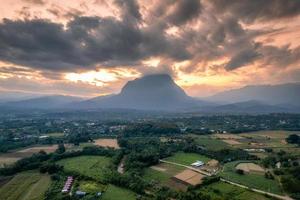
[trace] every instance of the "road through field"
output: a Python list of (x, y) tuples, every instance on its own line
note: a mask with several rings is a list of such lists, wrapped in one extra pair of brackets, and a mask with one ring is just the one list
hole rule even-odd
[(158, 160), (161, 162), (175, 165), (184, 167), (195, 171), (205, 175), (207, 176), (211, 176), (212, 175), (202, 170), (198, 169), (196, 169), (196, 168), (181, 164), (173, 162), (162, 160)]
[[(272, 193), (267, 192), (260, 190), (251, 188), (247, 186), (229, 181), (223, 178), (220, 179), (220, 180), (229, 184), (237, 186), (242, 188), (247, 189), (251, 191), (263, 194), (268, 195), (275, 198), (285, 200), (295, 200), (290, 197), (288, 196), (283, 196)], [(175, 165), (185, 167), (189, 169), (193, 170), (205, 175), (210, 176), (212, 175), (208, 173), (203, 171), (204, 170), (196, 169), (194, 168), (189, 166), (173, 162), (171, 162), (163, 160), (158, 160), (161, 162)]]

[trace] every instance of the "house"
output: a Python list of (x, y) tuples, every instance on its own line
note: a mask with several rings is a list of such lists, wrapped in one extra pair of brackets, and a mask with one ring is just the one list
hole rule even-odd
[(64, 186), (61, 192), (64, 193), (66, 193), (70, 191), (73, 181), (74, 180), (72, 176), (70, 176), (66, 179), (68, 180), (66, 181)]
[(193, 163), (192, 162), (191, 166), (196, 167), (200, 167), (204, 165), (204, 162), (200, 161), (197, 161)]
[(76, 191), (75, 194), (76, 196), (81, 197), (85, 196), (86, 194), (86, 192), (80, 191)]

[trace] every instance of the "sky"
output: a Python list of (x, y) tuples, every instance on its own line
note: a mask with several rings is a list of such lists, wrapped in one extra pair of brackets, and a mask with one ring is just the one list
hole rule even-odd
[(71, 95), (89, 98), (118, 92), (127, 81), (149, 74), (164, 73), (170, 74), (178, 85), (182, 87), (189, 95), (200, 97), (208, 96), (224, 90), (239, 88), (247, 85), (270, 84), (280, 84), (300, 81), (300, 0), (133, 0), (0, 0), (0, 93), (11, 92), (19, 92), (50, 95), (51, 94)]

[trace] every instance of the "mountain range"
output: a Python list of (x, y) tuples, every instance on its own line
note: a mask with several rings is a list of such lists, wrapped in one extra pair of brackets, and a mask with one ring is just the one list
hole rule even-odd
[(125, 109), (146, 110), (182, 112), (229, 113), (261, 113), (284, 112), (300, 112), (300, 83), (293, 83), (277, 85), (266, 85), (248, 86), (238, 89), (222, 92), (207, 98), (201, 100), (188, 96), (183, 89), (178, 86), (169, 75), (163, 74), (155, 74), (146, 76), (127, 82), (119, 94), (98, 97), (86, 100), (81, 98), (69, 96), (46, 96), (23, 100), (6, 102), (0, 104), (0, 108), (25, 109), (64, 109), (75, 110), (98, 109)]

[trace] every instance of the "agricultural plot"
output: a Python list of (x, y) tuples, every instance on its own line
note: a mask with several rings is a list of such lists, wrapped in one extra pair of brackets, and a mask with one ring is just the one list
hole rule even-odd
[(201, 174), (190, 169), (186, 169), (181, 172), (173, 177), (175, 180), (183, 183), (188, 185), (192, 185), (195, 186), (201, 183), (203, 178), (205, 177), (205, 176)]
[(32, 156), (35, 153), (37, 153), (43, 150), (44, 151), (48, 153), (52, 153), (53, 152), (57, 149), (57, 145), (50, 145), (46, 146), (37, 146), (21, 149), (17, 151), (1, 154), (0, 155), (0, 167), (3, 167), (4, 165), (8, 165), (12, 164), (18, 160), (22, 159), (23, 158)]
[(95, 140), (95, 143), (94, 143), (96, 146), (107, 147), (118, 149), (120, 148), (118, 144), (117, 139), (99, 139)]
[(28, 172), (24, 173), (21, 173), (17, 175), (7, 183), (0, 188), (0, 200), (39, 200), (44, 199), (44, 195), (47, 190), (49, 186), (51, 181), (49, 176), (45, 175), (42, 175), (36, 172)]
[(173, 165), (165, 163), (161, 163), (159, 164), (146, 169), (144, 172), (144, 174), (143, 178), (150, 181), (157, 181), (165, 185), (168, 185), (168, 181), (169, 182), (171, 177), (172, 177), (183, 170), (184, 168), (184, 167)]
[(236, 165), (236, 169), (238, 169), (243, 170), (243, 171), (248, 173), (253, 172), (262, 173), (266, 171), (260, 166), (254, 163), (240, 163)]
[(223, 141), (219, 139), (214, 138), (208, 135), (204, 135), (206, 136), (195, 136), (196, 143), (202, 146), (203, 146), (209, 150), (219, 150), (227, 148), (230, 148), (230, 146), (226, 143)]
[(245, 145), (242, 146), (255, 147), (260, 147), (279, 148), (291, 148), (295, 146), (296, 145), (288, 144), (284, 141), (289, 135), (298, 133), (300, 132), (282, 131), (259, 131), (255, 132), (246, 133), (238, 134), (243, 137), (245, 139), (240, 141)]
[(154, 182), (155, 184), (159, 184), (170, 187), (176, 189), (181, 190), (185, 190), (187, 189), (186, 185), (185, 185), (174, 180), (172, 177), (179, 173), (185, 169), (184, 167), (174, 165), (165, 163), (161, 163), (159, 164), (146, 169), (144, 172), (143, 178), (148, 181), (150, 182)]
[(248, 190), (235, 186), (222, 182), (219, 182), (211, 184), (210, 185), (200, 189), (198, 190), (207, 194), (213, 199), (233, 199), (233, 196), (235, 200), (248, 200), (250, 196), (251, 198), (251, 200), (266, 200), (271, 199), (264, 195), (252, 192)]
[(97, 180), (102, 180), (103, 178), (104, 171), (109, 165), (111, 160), (112, 159), (107, 157), (101, 156), (78, 156), (80, 157), (69, 158), (58, 161), (57, 163), (63, 166), (65, 171), (76, 172), (91, 178), (93, 178)]
[(207, 163), (211, 159), (203, 155), (198, 154), (194, 153), (189, 153), (179, 152), (177, 153), (176, 153), (172, 156), (165, 159), (164, 160), (171, 162), (177, 163), (185, 165), (189, 165), (188, 166), (198, 160), (203, 161), (205, 163)]
[[(250, 171), (250, 173), (246, 173), (243, 175), (236, 173), (236, 169), (237, 165), (244, 161), (236, 161), (234, 162), (226, 163), (223, 170), (220, 174), (221, 176), (227, 180), (247, 186), (251, 188), (259, 189), (267, 192), (271, 192), (277, 194), (281, 194), (282, 192), (281, 188), (278, 182), (275, 180), (265, 178), (264, 174), (262, 173), (255, 173)], [(250, 161), (246, 162), (249, 163), (249, 162)]]
[(133, 192), (129, 190), (112, 185), (109, 185), (107, 189), (104, 193), (101, 199), (104, 200), (136, 200), (136, 194)]

